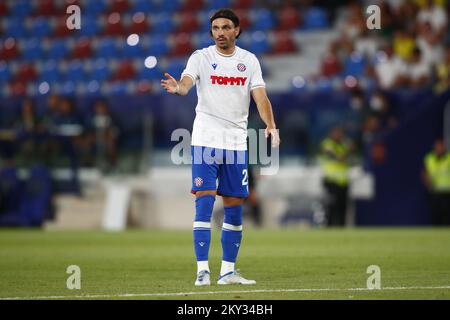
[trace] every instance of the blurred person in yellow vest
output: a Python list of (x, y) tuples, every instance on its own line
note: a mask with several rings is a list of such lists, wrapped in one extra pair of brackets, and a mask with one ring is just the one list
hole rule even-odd
[(447, 46), (445, 50), (444, 57), (443, 61), (437, 64), (435, 69), (436, 81), (437, 79), (435, 86), (434, 85), (434, 90), (436, 94), (440, 94), (446, 91), (450, 88), (450, 46)]
[(349, 168), (349, 156), (351, 149), (351, 145), (344, 137), (344, 133), (342, 128), (338, 126), (331, 129), (328, 137), (321, 142), (320, 151), (320, 161), (323, 173), (323, 183), (326, 193), (325, 207), (326, 207), (327, 224), (330, 226), (344, 226), (348, 200)]
[(450, 225), (450, 153), (446, 149), (443, 139), (436, 139), (433, 150), (426, 155), (424, 161), (424, 170), (422, 174), (423, 180), (429, 191), (429, 200), (431, 212), (431, 216), (433, 225)]

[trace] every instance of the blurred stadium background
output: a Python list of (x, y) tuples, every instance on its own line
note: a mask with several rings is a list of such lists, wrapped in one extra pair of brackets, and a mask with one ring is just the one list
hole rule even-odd
[[(323, 191), (318, 147), (333, 126), (340, 125), (354, 146), (351, 161), (351, 182), (346, 224), (350, 226), (396, 225), (429, 225), (431, 220), (421, 173), (425, 154), (431, 150), (435, 139), (443, 135), (448, 147), (450, 142), (450, 112), (448, 107), (450, 78), (450, 34), (447, 21), (449, 7), (445, 1), (434, 1), (432, 9), (427, 9), (427, 0), (356, 1), (188, 0), (6, 0), (0, 2), (0, 181), (2, 193), (0, 225), (39, 226), (51, 230), (80, 229), (123, 229), (131, 226), (190, 230), (194, 209), (190, 187), (190, 166), (174, 166), (169, 155), (175, 143), (170, 134), (179, 127), (191, 130), (196, 100), (195, 90), (187, 97), (171, 96), (162, 91), (159, 84), (163, 71), (179, 77), (189, 56), (194, 50), (213, 44), (209, 34), (211, 11), (221, 7), (234, 7), (241, 20), (242, 34), (237, 44), (259, 56), (282, 140), (279, 174), (261, 177), (255, 169), (256, 198), (252, 199), (263, 227), (308, 225), (313, 227), (324, 225)], [(368, 30), (366, 7), (377, 3), (381, 9), (381, 30)], [(81, 8), (81, 30), (68, 30), (66, 8), (73, 3)], [(250, 128), (264, 128), (252, 103), (249, 124)], [(248, 226), (259, 225), (248, 210)]]

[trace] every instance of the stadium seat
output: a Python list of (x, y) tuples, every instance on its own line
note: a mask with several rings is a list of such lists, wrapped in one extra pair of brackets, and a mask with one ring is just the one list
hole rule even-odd
[(205, 32), (207, 33), (202, 33), (198, 36), (197, 41), (195, 46), (197, 49), (204, 48), (208, 47), (214, 44), (214, 41), (211, 36), (209, 32)]
[(9, 18), (5, 19), (6, 25), (4, 32), (5, 37), (6, 36), (10, 36), (16, 38), (23, 38), (27, 36), (28, 32), (22, 19), (15, 16), (11, 17), (11, 15)]
[(186, 59), (173, 59), (169, 61), (165, 69), (160, 68), (162, 72), (162, 75), (165, 71), (166, 72), (172, 75), (174, 78), (179, 79), (185, 67), (186, 63)]
[[(117, 81), (117, 82), (112, 83), (110, 87), (110, 94), (113, 95), (123, 95), (129, 93), (130, 93), (128, 88), (127, 83), (121, 81)], [(126, 118), (125, 116), (124, 118)]]
[(243, 9), (237, 9), (235, 12), (238, 17), (239, 17), (240, 21), (240, 26), (241, 30), (246, 30), (250, 29), (251, 25), (251, 20), (249, 16), (248, 11)]
[(328, 28), (329, 24), (328, 20), (327, 13), (324, 9), (317, 7), (313, 7), (309, 9), (305, 12), (304, 19), (304, 23), (303, 28), (307, 30), (312, 30)]
[[(155, 15), (152, 20), (152, 33), (154, 34), (169, 33), (173, 31), (174, 27), (174, 23), (171, 16), (169, 14), (165, 13), (162, 13)], [(171, 1), (166, 1), (169, 2)]]
[(30, 26), (30, 30), (32, 30), (32, 35), (36, 37), (45, 37), (49, 35), (52, 31), (51, 21), (46, 18), (42, 17), (38, 17), (38, 18), (31, 20)]
[[(83, 15), (82, 19), (82, 28), (79, 30), (77, 30), (77, 35), (91, 37), (97, 35), (101, 30), (101, 29), (97, 16), (89, 15)], [(70, 30), (69, 33), (71, 32)]]
[(232, 8), (237, 9), (249, 9), (253, 4), (253, 0), (233, 0), (233, 3)]
[(96, 50), (95, 55), (98, 58), (104, 58), (106, 59), (111, 58), (115, 58), (120, 56), (120, 52), (117, 45), (116, 40), (113, 38), (102, 38), (104, 39), (99, 39)]
[(230, 0), (217, 0), (213, 1), (206, 1), (206, 8), (209, 10), (217, 10), (221, 8), (230, 8), (232, 4), (232, 1)]
[(61, 81), (62, 77), (60, 72), (58, 66), (57, 62), (54, 60), (49, 60), (44, 63), (39, 74), (39, 80), (49, 82), (47, 83), (57, 82)]
[(170, 53), (173, 56), (183, 56), (190, 55), (193, 51), (193, 49), (191, 43), (191, 38), (189, 34), (187, 33), (180, 33), (173, 38), (174, 43), (173, 44), (172, 49)]
[(93, 52), (91, 45), (91, 40), (87, 37), (83, 37), (79, 39), (78, 39), (73, 48), (71, 56), (76, 59), (82, 59), (87, 58), (91, 56)]
[[(52, 36), (55, 37), (65, 37), (73, 34), (75, 33), (71, 30), (67, 28), (67, 17), (63, 15), (61, 16), (56, 17), (55, 25)], [(83, 30), (84, 26), (84, 20), (83, 22), (83, 28), (80, 30)], [(78, 29), (77, 33), (81, 31), (79, 30)], [(83, 18), (84, 19), (84, 15)]]
[(34, 10), (33, 4), (34, 2), (33, 1), (25, 0), (15, 0), (11, 2), (10, 3), (10, 12), (9, 12), (11, 16), (20, 17), (30, 16)]
[(97, 0), (93, 1), (89, 0), (84, 0), (83, 13), (84, 13), (92, 15), (97, 15), (103, 13), (107, 10), (107, 5), (105, 0)]
[(57, 8), (55, 7), (54, 0), (40, 0), (37, 2), (37, 6), (35, 10), (35, 14), (38, 16), (51, 16), (56, 14), (57, 12)]
[(286, 31), (283, 31), (275, 33), (274, 38), (274, 43), (272, 44), (272, 48), (271, 53), (276, 54), (287, 54), (294, 53), (298, 50), (297, 49), (293, 39), (292, 38), (292, 34)]
[(251, 39), (249, 44), (248, 44), (250, 51), (256, 55), (260, 55), (269, 52), (270, 48), (270, 46), (267, 37), (264, 32), (260, 31), (256, 31), (251, 34), (250, 40)]
[(68, 81), (78, 82), (82, 82), (86, 80), (86, 74), (84, 68), (84, 63), (79, 60), (74, 60), (68, 64), (67, 69), (65, 73), (65, 79)]
[(9, 60), (17, 58), (19, 55), (19, 48), (17, 42), (14, 38), (7, 38), (3, 43), (2, 47), (0, 47), (0, 60)]
[(182, 2), (181, 0), (173, 0), (169, 1), (161, 1), (160, 4), (159, 9), (163, 12), (164, 12), (168, 14), (172, 14), (173, 13), (181, 8)]
[(196, 15), (195, 15), (191, 13), (182, 13), (177, 16), (178, 24), (177, 28), (178, 32), (184, 32), (188, 33), (193, 32), (198, 29), (199, 26)]
[(114, 12), (109, 14), (106, 20), (105, 25), (103, 32), (103, 34), (111, 36), (123, 36), (126, 34), (126, 30), (123, 24), (121, 14), (117, 13), (118, 12)]
[(8, 13), (8, 8), (5, 2), (1, 1), (3, 2), (0, 2), (0, 16), (6, 16)]
[(132, 17), (131, 25), (129, 27), (129, 33), (133, 34), (133, 33), (137, 34), (141, 34), (147, 32), (149, 29), (149, 24), (146, 17), (145, 13), (141, 12), (136, 12)]
[(33, 80), (37, 77), (37, 74), (33, 64), (29, 63), (25, 63), (20, 65), (15, 75), (15, 80), (24, 83)]
[(109, 12), (116, 12), (121, 13), (125, 12), (129, 10), (131, 6), (128, 0), (112, 0), (110, 5), (108, 9)]
[(0, 61), (0, 83), (4, 83), (10, 80), (11, 78), (11, 72), (9, 67), (7, 63), (2, 61)]
[(153, 68), (148, 68), (144, 66), (139, 72), (137, 78), (139, 80), (150, 80), (150, 81), (162, 79), (163, 78), (163, 74), (161, 72), (157, 67)]
[(274, 28), (275, 24), (275, 20), (274, 16), (272, 12), (266, 9), (259, 9), (255, 10), (252, 10), (251, 15), (252, 24), (252, 28), (253, 30), (257, 30), (266, 31)]
[(343, 69), (343, 75), (346, 76), (351, 75), (357, 77), (363, 76), (365, 71), (366, 65), (366, 61), (364, 57), (361, 53), (357, 52), (353, 52), (345, 59)]
[(27, 89), (26, 84), (20, 81), (14, 80), (10, 82), (9, 81), (8, 86), (11, 96), (21, 96), (25, 95)]
[(135, 73), (133, 62), (130, 60), (121, 61), (117, 68), (114, 76), (114, 80), (117, 80), (122, 81), (131, 79), (134, 77)]
[(33, 61), (37, 60), (42, 59), (45, 55), (42, 44), (40, 40), (41, 39), (34, 38), (30, 38), (32, 39), (27, 39), (22, 42), (21, 54), (21, 58), (25, 60), (33, 60)]
[(47, 55), (46, 55), (48, 59), (54, 59), (59, 60), (64, 58), (68, 55), (69, 51), (68, 44), (65, 40), (55, 40), (51, 42), (50, 41), (49, 47), (47, 51)]
[(90, 75), (90, 79), (98, 81), (104, 81), (110, 78), (112, 73), (111, 70), (110, 66), (108, 64), (107, 60), (103, 58), (95, 60), (92, 64)]
[(188, 12), (199, 11), (204, 5), (204, 1), (202, 0), (185, 0), (182, 2), (181, 11), (190, 11)]
[(169, 51), (169, 46), (167, 40), (164, 36), (160, 35), (152, 35), (149, 40), (149, 44), (148, 53), (155, 56), (159, 56), (167, 54)]
[(143, 43), (142, 41), (139, 41), (136, 45), (132, 46), (125, 43), (123, 44), (122, 53), (122, 57), (125, 58), (136, 58), (143, 57), (148, 53), (146, 49), (144, 48)]
[(157, 1), (153, 0), (134, 0), (131, 8), (129, 11), (133, 13), (140, 12), (148, 13), (155, 12), (159, 9), (159, 7)]
[(300, 21), (301, 23), (299, 12), (295, 9), (292, 7), (284, 7), (277, 12), (277, 30), (291, 30), (296, 28), (300, 26)]

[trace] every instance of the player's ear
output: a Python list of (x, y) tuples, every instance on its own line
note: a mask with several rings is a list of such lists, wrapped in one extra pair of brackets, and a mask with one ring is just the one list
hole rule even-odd
[(210, 30), (209, 29), (210, 36), (213, 37), (212, 31)]
[(238, 39), (241, 33), (241, 29), (240, 26), (237, 26), (236, 29), (235, 38)]

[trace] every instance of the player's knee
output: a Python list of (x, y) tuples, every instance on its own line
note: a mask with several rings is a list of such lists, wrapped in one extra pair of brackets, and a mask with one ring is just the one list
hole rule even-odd
[(242, 225), (242, 205), (238, 205), (234, 206), (226, 206), (224, 209), (224, 223), (237, 227), (243, 226)]
[(214, 205), (215, 199), (215, 195), (207, 194), (205, 194), (201, 196), (197, 195), (196, 202), (195, 200), (196, 206), (196, 214), (195, 221), (199, 221), (210, 222)]
[(225, 207), (227, 207), (238, 206), (243, 204), (245, 199), (244, 198), (232, 197), (223, 197), (223, 202)]

